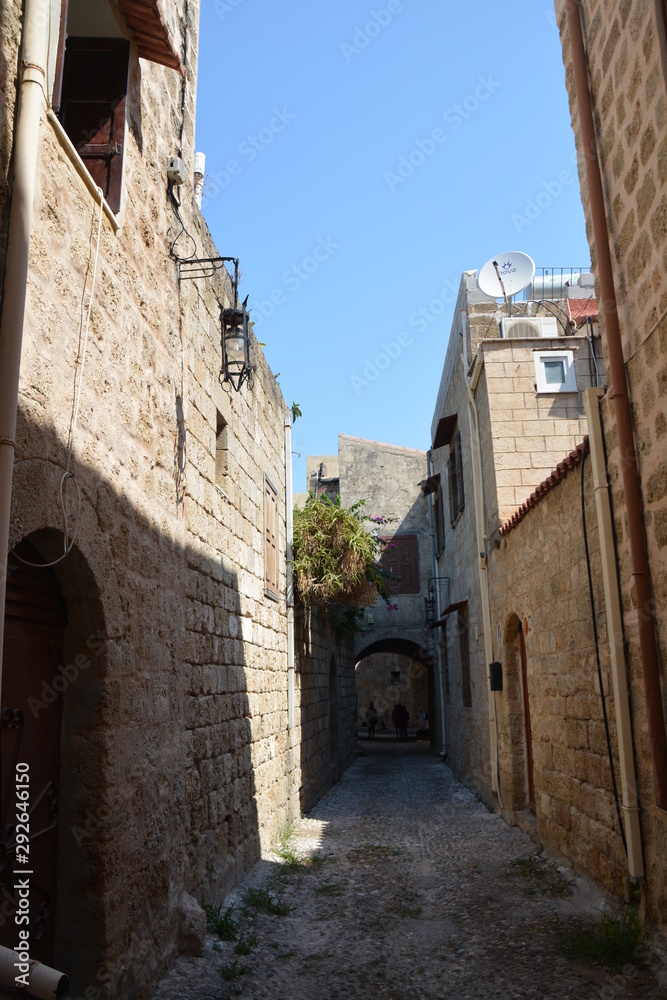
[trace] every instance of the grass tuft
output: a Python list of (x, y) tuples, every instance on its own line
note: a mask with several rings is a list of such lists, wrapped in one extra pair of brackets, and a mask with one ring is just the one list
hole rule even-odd
[(237, 954), (246, 956), (251, 954), (258, 946), (258, 940), (256, 936), (252, 935), (246, 937), (242, 935), (239, 939), (234, 950)]
[(629, 964), (641, 964), (645, 961), (647, 949), (643, 926), (636, 911), (627, 907), (619, 915), (602, 914), (600, 921), (596, 923), (577, 919), (565, 923), (557, 922), (557, 937), (560, 951), (572, 958), (617, 969)]
[(237, 924), (232, 915), (234, 908), (233, 904), (223, 911), (223, 903), (218, 904), (218, 905), (203, 903), (202, 907), (206, 915), (206, 928), (208, 932), (217, 934), (221, 940), (230, 941), (235, 941), (237, 937)]
[(272, 893), (265, 889), (248, 889), (243, 898), (244, 906), (246, 910), (253, 910), (271, 915), (285, 916), (291, 912), (292, 907), (288, 904), (280, 900)]
[(526, 895), (545, 895), (555, 898), (567, 897), (571, 895), (575, 882), (574, 878), (563, 873), (555, 861), (543, 856), (544, 847), (540, 847), (536, 852), (519, 857), (511, 862), (511, 875), (521, 876), (525, 881), (524, 891)]

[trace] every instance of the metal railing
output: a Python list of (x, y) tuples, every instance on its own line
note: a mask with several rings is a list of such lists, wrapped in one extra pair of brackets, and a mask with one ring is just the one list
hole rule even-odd
[(594, 293), (594, 281), (589, 267), (540, 267), (536, 268), (533, 280), (524, 290), (515, 297), (515, 301), (556, 301), (571, 297), (592, 297)]

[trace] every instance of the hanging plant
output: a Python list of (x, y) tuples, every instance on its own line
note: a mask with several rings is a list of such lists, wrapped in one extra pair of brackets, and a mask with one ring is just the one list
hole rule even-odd
[[(347, 508), (341, 507), (340, 496), (333, 501), (323, 493), (318, 496), (310, 493), (304, 507), (294, 509), (294, 577), (297, 590), (304, 602), (315, 601), (326, 604), (335, 604), (356, 608), (372, 605), (379, 595), (386, 599), (389, 594), (384, 574), (379, 565), (383, 544), (377, 535), (365, 529), (364, 500)], [(384, 519), (373, 519), (375, 524), (384, 523)]]

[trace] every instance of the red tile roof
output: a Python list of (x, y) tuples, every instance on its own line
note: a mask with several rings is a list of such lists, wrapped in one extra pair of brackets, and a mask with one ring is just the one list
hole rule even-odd
[(569, 472), (574, 470), (581, 462), (585, 452), (586, 444), (586, 438), (563, 461), (558, 464), (556, 468), (547, 479), (543, 481), (529, 497), (510, 518), (499, 528), (499, 535), (504, 536), (524, 518), (530, 510), (536, 506), (554, 487), (564, 479)]

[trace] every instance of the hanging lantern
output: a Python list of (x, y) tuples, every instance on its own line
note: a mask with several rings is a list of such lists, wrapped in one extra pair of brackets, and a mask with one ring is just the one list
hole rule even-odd
[(250, 361), (250, 339), (248, 317), (244, 302), (241, 306), (225, 307), (221, 306), (221, 323), (222, 367), (220, 378), (223, 385), (228, 382), (238, 392), (245, 380), (252, 388), (253, 380), (253, 367)]

